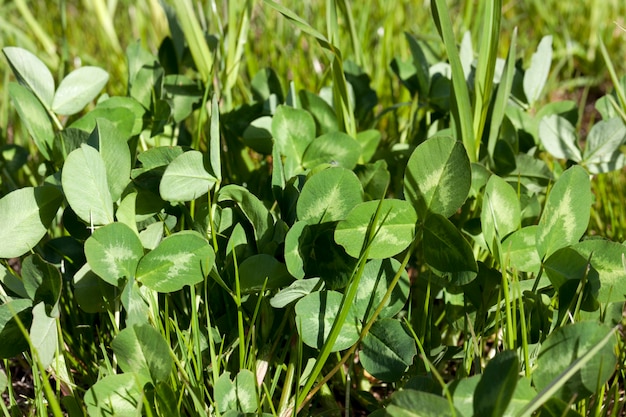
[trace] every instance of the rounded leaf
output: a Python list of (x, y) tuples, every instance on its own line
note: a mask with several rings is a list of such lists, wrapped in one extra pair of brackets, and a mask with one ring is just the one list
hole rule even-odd
[(122, 223), (116, 222), (97, 229), (85, 242), (85, 253), (90, 269), (108, 283), (117, 286), (120, 279), (125, 278), (131, 281), (135, 275), (139, 261), (143, 255), (143, 246), (137, 234), (129, 227)]
[(88, 103), (92, 101), (105, 86), (109, 78), (109, 74), (104, 70), (98, 67), (86, 66), (77, 69), (68, 74), (60, 83), (52, 101), (52, 110), (57, 113), (63, 115), (72, 115), (82, 110)]
[(101, 225), (110, 223), (114, 221), (113, 204), (107, 181), (106, 167), (102, 158), (98, 151), (89, 145), (83, 144), (81, 147), (71, 152), (68, 156), (63, 167), (61, 180), (66, 199), (79, 218), (88, 224), (95, 225)]
[[(400, 269), (401, 263), (394, 259), (385, 259), (383, 260), (374, 260), (370, 261), (365, 265), (354, 300), (354, 306), (357, 317), (364, 321), (369, 320), (384, 297), (395, 276)], [(410, 286), (409, 278), (407, 272), (403, 270), (397, 284), (396, 284), (386, 305), (380, 312), (379, 317), (381, 318), (394, 317), (404, 306), (409, 296)]]
[(203, 280), (209, 273), (214, 264), (215, 254), (212, 248), (204, 238), (199, 233), (192, 231), (182, 231), (169, 236), (162, 241), (157, 248), (147, 254), (140, 260), (135, 278), (144, 285), (153, 290), (164, 293), (178, 291), (186, 285), (193, 285)]
[[(574, 362), (600, 343), (611, 330), (608, 326), (592, 321), (585, 321), (576, 323), (559, 328), (550, 334), (542, 344), (537, 361), (537, 367), (533, 373), (533, 382), (539, 392), (556, 381)], [(566, 381), (562, 387), (554, 395), (567, 403), (573, 398), (580, 400), (599, 391), (601, 387), (611, 376), (615, 370), (617, 362), (614, 352), (614, 343), (609, 342), (602, 347), (600, 351), (584, 364), (582, 368)]]
[(261, 292), (263, 288), (268, 289), (274, 289), (283, 287), (291, 283), (293, 279), (289, 273), (285, 264), (278, 261), (275, 257), (265, 254), (256, 254), (244, 260), (239, 267), (240, 284), (242, 293), (254, 293)]
[[(339, 245), (343, 246), (348, 254), (353, 257), (358, 258), (364, 248), (365, 242), (369, 240), (370, 233), (374, 233), (369, 249), (368, 258), (379, 259), (391, 258), (401, 252), (411, 244), (415, 234), (415, 225), (417, 221), (417, 215), (411, 204), (403, 200), (387, 199), (381, 201), (370, 201), (359, 204), (351, 210), (344, 220), (337, 225), (335, 232), (335, 240)], [(379, 208), (377, 224), (371, 224)], [(374, 230), (370, 230), (370, 223)]]
[(144, 383), (149, 380), (139, 380), (139, 375), (131, 372), (111, 375), (106, 376), (94, 384), (84, 395), (84, 402), (87, 408), (87, 415), (92, 416), (114, 415), (115, 416), (134, 416), (141, 413), (142, 403), (142, 392)]
[(63, 194), (55, 187), (49, 186), (23, 188), (13, 191), (0, 199), (0, 258), (12, 258), (21, 256), (33, 248), (45, 235), (63, 200)]
[(43, 62), (28, 50), (18, 47), (4, 47), (3, 51), (18, 81), (33, 92), (45, 107), (50, 107), (54, 96), (55, 85), (53, 77), (50, 71)]
[(464, 202), (469, 192), (471, 184), (471, 168), (469, 158), (462, 144), (451, 137), (442, 136), (430, 139), (419, 145), (414, 151), (408, 161), (404, 178), (404, 190), (407, 200), (413, 204), (420, 217), (424, 218), (428, 212), (436, 213), (449, 218)]
[[(335, 291), (319, 291), (310, 294), (304, 297), (297, 302), (295, 307), (296, 317), (296, 325), (303, 342), (307, 345), (314, 348), (321, 349), (329, 335), (335, 319), (339, 311), (342, 300), (342, 294)], [(357, 326), (358, 320), (352, 307), (331, 350), (332, 351), (338, 351), (347, 349), (354, 344), (358, 340), (359, 334)]]
[(329, 168), (312, 175), (305, 183), (297, 203), (296, 209), (299, 220), (306, 221), (308, 225), (343, 220), (352, 208), (363, 201), (363, 191), (360, 181), (354, 173), (344, 168)]
[(592, 196), (589, 176), (582, 167), (576, 165), (565, 171), (554, 185), (547, 199), (537, 230), (537, 249), (541, 258), (547, 257), (560, 248), (577, 243), (586, 230), (590, 219)]
[(488, 181), (485, 189), (481, 217), (482, 231), (486, 242), (489, 247), (493, 248), (495, 238), (499, 242), (505, 237), (514, 231), (520, 226), (521, 218), (521, 212), (520, 203), (516, 192), (511, 185), (501, 178), (493, 174)]
[(167, 379), (172, 370), (173, 362), (169, 352), (169, 346), (159, 331), (147, 324), (143, 324), (125, 328), (121, 330), (111, 343), (113, 351), (117, 358), (119, 367), (125, 372), (135, 372), (156, 383)]
[(16, 83), (9, 83), (9, 94), (22, 122), (42, 155), (48, 160), (52, 160), (52, 150), (55, 137), (53, 126), (45, 109), (39, 100), (34, 96), (34, 94), (25, 87)]
[(193, 150), (184, 153), (172, 161), (166, 168), (160, 183), (159, 190), (162, 198), (167, 201), (175, 202), (195, 200), (208, 192), (216, 184), (216, 178), (208, 173), (204, 166), (203, 158), (203, 154), (198, 151)]
[(355, 139), (343, 132), (335, 131), (318, 137), (310, 143), (303, 155), (303, 159), (302, 163), (304, 168), (311, 169), (322, 164), (329, 164), (343, 167), (349, 169), (353, 169), (356, 165), (361, 154), (362, 147)]
[(371, 327), (369, 332), (363, 340), (361, 350), (359, 356), (361, 363), (367, 372), (377, 378), (387, 382), (392, 382), (399, 381), (413, 361), (413, 357), (417, 354), (417, 350), (415, 342), (407, 333), (400, 322), (394, 319), (382, 319), (375, 322)]

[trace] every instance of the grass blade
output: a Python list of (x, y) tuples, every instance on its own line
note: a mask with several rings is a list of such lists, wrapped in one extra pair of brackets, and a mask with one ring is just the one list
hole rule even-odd
[(476, 162), (478, 155), (478, 151), (476, 148), (472, 123), (472, 111), (470, 101), (469, 93), (458, 51), (447, 6), (445, 0), (432, 0), (433, 16), (438, 29), (443, 40), (451, 68), (453, 89), (452, 98), (452, 111), (457, 132), (457, 137), (460, 136), (467, 152), (470, 162)]

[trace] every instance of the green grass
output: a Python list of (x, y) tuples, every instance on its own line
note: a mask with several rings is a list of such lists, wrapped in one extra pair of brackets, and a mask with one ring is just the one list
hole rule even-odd
[[(372, 128), (382, 132), (382, 155), (393, 162), (389, 195), (399, 195), (409, 152), (424, 138), (414, 139), (426, 115), (389, 66), (393, 59), (409, 60), (412, 56), (405, 32), (420, 40), (430, 64), (450, 56), (457, 98), (452, 111), (470, 161), (480, 160), (480, 137), (489, 136), (489, 155), (493, 154), (510, 87), (495, 101), (492, 119), (488, 118), (495, 58), (506, 58), (509, 51), (527, 67), (542, 35), (554, 34), (554, 56), (552, 70), (539, 105), (560, 98), (580, 99), (579, 128), (588, 130), (598, 117), (586, 114), (585, 104), (611, 89), (612, 78), (626, 73), (626, 32), (622, 28), (626, 4), (620, 0), (572, 2), (542, 1), (503, 2), (501, 22), (493, 12), (480, 19), (487, 2), (451, 2), (448, 19), (444, 1), (434, 1), (439, 8), (444, 41), (438, 36), (429, 2), (366, 0), (362, 2), (339, 1), (285, 2), (236, 1), (217, 4), (187, 0), (175, 4), (190, 50), (185, 74), (206, 82), (200, 107), (187, 120), (190, 139), (176, 133), (157, 137), (166, 144), (187, 139), (194, 149), (209, 151), (210, 159), (204, 162), (217, 181), (205, 201), (170, 207), (170, 212), (159, 212), (160, 220), (178, 216), (180, 223), (165, 227), (166, 236), (184, 229), (201, 228), (206, 209), (210, 243), (226, 275), (212, 279), (176, 292), (158, 294), (154, 291), (132, 296), (137, 311), (128, 313), (129, 294), (121, 294), (111, 285), (115, 297), (107, 313), (85, 314), (66, 281), (61, 299), (59, 346), (64, 363), (53, 364), (53, 379), (29, 353), (19, 362), (4, 360), (4, 369), (31, 368), (34, 393), (28, 404), (29, 415), (59, 414), (73, 407), (60, 401), (69, 392), (78, 398), (103, 377), (121, 375), (120, 352), (110, 345), (129, 321), (144, 319), (165, 339), (174, 370), (148, 394), (142, 407), (145, 415), (164, 415), (177, 409), (197, 415), (213, 415), (238, 372), (242, 386), (251, 387), (245, 378), (262, 376), (254, 402), (271, 415), (338, 413), (341, 407), (362, 416), (376, 400), (398, 406), (390, 395), (404, 383), (410, 385), (408, 374), (423, 376), (445, 395), (445, 403), (453, 410), (449, 381), (483, 372), (491, 356), (504, 349), (519, 350), (522, 373), (529, 378), (537, 366), (538, 336), (529, 334), (537, 314), (560, 311), (556, 289), (537, 292), (538, 281), (531, 289), (525, 272), (515, 271), (502, 247), (488, 242), (470, 247), (482, 268), (503, 271), (492, 284), (491, 302), (486, 310), (468, 308), (470, 302), (454, 289), (448, 293), (444, 284), (416, 254), (425, 254), (421, 229), (401, 258), (402, 263), (372, 318), (364, 323), (357, 343), (342, 353), (331, 351), (352, 306), (371, 243), (375, 242), (382, 200), (369, 222), (363, 251), (348, 277), (340, 309), (324, 344), (317, 351), (303, 344), (291, 308), (271, 308), (265, 281), (261, 292), (243, 294), (240, 269), (256, 242), (244, 228), (233, 224), (223, 230), (216, 225), (234, 214), (216, 209), (220, 190), (231, 183), (246, 183), (253, 192), (242, 201), (225, 199), (255, 226), (263, 223), (263, 213), (293, 229), (287, 210), (267, 196), (285, 186), (280, 158), (259, 155), (236, 141), (221, 140), (220, 124), (229, 128), (238, 122), (235, 110), (251, 102), (255, 93), (250, 82), (260, 69), (273, 68), (287, 94), (303, 89), (316, 93), (331, 85), (340, 129), (355, 137), (358, 130)], [(154, 54), (168, 31), (168, 22), (158, 0), (60, 2), (19, 0), (0, 3), (0, 47), (18, 45), (35, 52), (59, 80), (78, 66), (101, 66), (111, 74), (105, 91), (112, 96), (127, 94), (126, 48), (136, 41)], [(400, 315), (424, 360), (415, 362), (401, 382), (385, 384), (366, 376), (354, 353), (365, 338), (408, 264), (412, 287), (411, 300)], [(17, 144), (28, 150), (31, 157), (17, 173), (2, 164), (2, 191), (41, 184), (46, 169), (9, 99), (8, 84), (14, 79), (5, 59), (0, 66), (0, 145)], [(588, 233), (620, 242), (626, 240), (626, 215), (623, 210), (625, 173), (613, 172), (592, 178), (594, 199)], [(352, 61), (362, 67), (379, 99), (373, 117), (359, 122), (352, 109), (344, 70)], [(529, 401), (522, 415), (530, 415), (614, 339), (615, 326), (595, 346)], [(623, 365), (596, 393), (596, 398), (575, 405), (582, 415), (601, 415), (612, 398), (623, 409)], [(461, 241), (471, 234), (471, 223), (480, 220), (479, 207), (487, 197), (478, 192), (450, 217)], [(477, 61), (476, 81), (468, 90), (456, 52), (464, 31), (471, 30)], [(570, 289), (571, 314), (548, 320), (550, 333), (583, 316), (587, 272), (577, 288)], [(57, 215), (50, 236), (68, 236), (65, 221)], [(217, 50), (209, 50), (203, 34), (203, 29), (219, 37)], [(546, 156), (557, 178), (563, 167)], [(15, 393), (8, 389), (8, 407), (18, 405)], [(63, 260), (71, 270), (82, 254)], [(349, 388), (352, 377), (369, 393)], [(622, 341), (616, 344), (621, 361), (626, 351)], [(480, 27), (489, 28), (491, 36), (479, 38)], [(615, 67), (613, 75), (606, 70), (606, 57)], [(59, 125), (69, 124), (77, 117), (59, 119)], [(542, 191), (537, 206), (543, 206), (547, 195)], [(3, 157), (9, 158), (15, 149), (6, 147)], [(151, 147), (143, 136), (139, 149)], [(255, 194), (267, 197), (257, 203), (251, 199)], [(195, 6), (204, 9), (199, 20)], [(20, 265), (2, 261), (5, 268)], [(1, 412), (11, 415), (5, 404)]]

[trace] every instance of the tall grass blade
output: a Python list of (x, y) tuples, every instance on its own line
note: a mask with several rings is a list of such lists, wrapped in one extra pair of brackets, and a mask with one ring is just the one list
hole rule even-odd
[(191, 0), (180, 0), (172, 3), (174, 9), (179, 21), (186, 40), (197, 68), (201, 75), (203, 82), (209, 83), (213, 75), (213, 69), (214, 57), (210, 50), (199, 22), (195, 14)]
[(491, 100), (499, 41), (502, 0), (495, 0), (492, 2), (484, 2), (483, 30), (481, 37), (475, 79), (474, 110), (473, 127), (475, 138), (475, 145), (476, 149), (480, 149), (480, 144), (484, 129)]
[(457, 47), (447, 6), (445, 0), (431, 0), (431, 4), (433, 9), (433, 16), (446, 50), (451, 68), (453, 89), (451, 109), (454, 117), (454, 121), (457, 133), (457, 137), (460, 136), (467, 152), (470, 162), (477, 162), (478, 152), (475, 144), (472, 117), (472, 112), (469, 93)]

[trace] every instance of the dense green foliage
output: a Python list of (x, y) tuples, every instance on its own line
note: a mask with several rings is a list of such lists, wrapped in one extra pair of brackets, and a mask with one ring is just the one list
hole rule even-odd
[[(358, 6), (346, 0), (318, 2), (292, 9), (271, 0), (226, 2), (216, 8), (187, 0), (119, 5), (119, 18), (131, 21), (130, 33), (121, 33), (113, 18), (116, 3), (88, 2), (90, 17), (64, 2), (50, 14), (61, 23), (49, 28), (39, 14), (48, 2), (14, 1), (4, 23), (4, 68), (0, 186), (0, 338), (2, 409), (5, 415), (215, 415), (532, 416), (620, 415), (624, 411), (623, 326), (626, 220), (619, 210), (626, 131), (626, 69), (611, 62), (626, 35), (596, 27), (607, 11), (626, 12), (620, 3), (555, 6), (554, 16), (535, 2), (524, 2), (513, 12), (499, 0), (459, 8), (438, 0), (418, 9), (407, 2), (367, 2)], [(571, 26), (564, 36), (557, 15), (590, 5), (594, 22)], [(23, 400), (13, 377), (27, 371), (33, 390)], [(541, 24), (513, 29), (526, 13), (541, 10)], [(573, 34), (592, 38), (590, 43), (572, 41)]]

